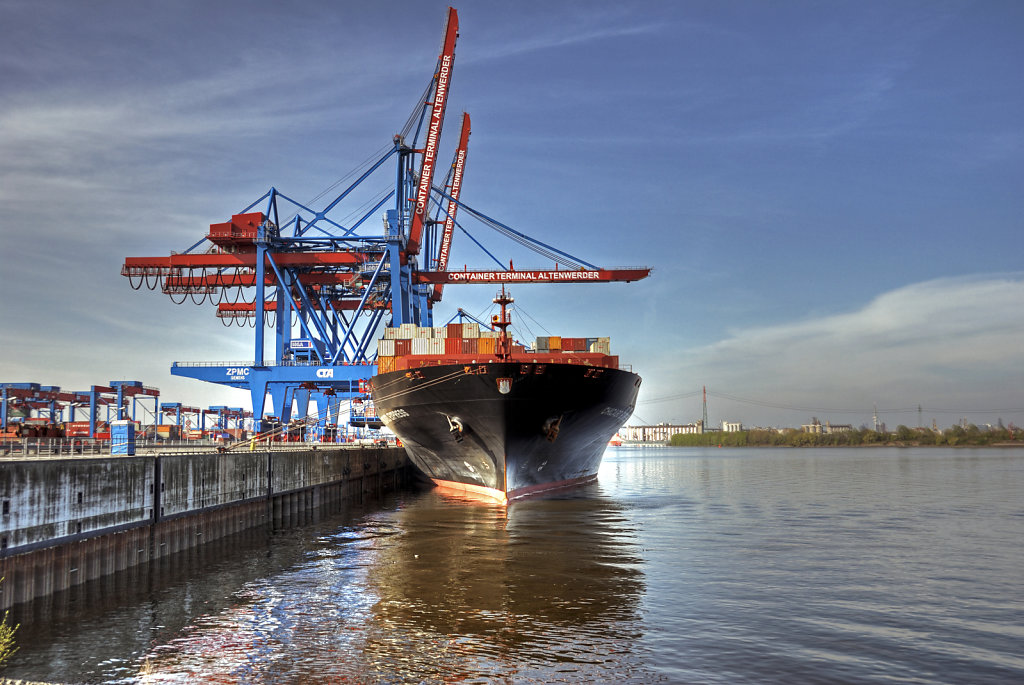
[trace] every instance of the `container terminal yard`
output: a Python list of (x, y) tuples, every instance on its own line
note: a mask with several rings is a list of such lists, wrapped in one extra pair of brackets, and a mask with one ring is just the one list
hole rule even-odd
[[(253, 413), (240, 407), (210, 406), (204, 409), (177, 402), (160, 402), (160, 390), (137, 381), (112, 381), (106, 385), (92, 385), (88, 391), (65, 391), (58, 387), (31, 383), (0, 383), (0, 455), (23, 453), (51, 454), (99, 452), (110, 447), (111, 425), (120, 422), (131, 422), (135, 447), (167, 447), (179, 442), (195, 448), (198, 444), (219, 445), (245, 440), (254, 436)], [(348, 408), (350, 420), (338, 423), (340, 404), (333, 405), (334, 414), (325, 413), (289, 421), (287, 426), (270, 415), (264, 417), (262, 441), (346, 443), (376, 441), (378, 426), (371, 405), (362, 403), (358, 398)]]

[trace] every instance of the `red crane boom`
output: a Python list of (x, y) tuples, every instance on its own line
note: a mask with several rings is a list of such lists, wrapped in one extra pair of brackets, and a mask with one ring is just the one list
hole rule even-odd
[(428, 128), (411, 227), (406, 248), (407, 255), (418, 255), (423, 230), (426, 219), (445, 109), (454, 59), (454, 51), (458, 30), (458, 16), (455, 8), (449, 7), (444, 41), (435, 76), (431, 115)]
[[(453, 171), (449, 192), (450, 198), (444, 223), (437, 266), (437, 271), (446, 272), (449, 259), (452, 238), (458, 206), (457, 202), (460, 195), (468, 148), (468, 141), (471, 131), (470, 115), (463, 111), (460, 139), (452, 165)], [(442, 296), (443, 284), (439, 282), (434, 288), (433, 294), (431, 299), (436, 302), (441, 300)]]

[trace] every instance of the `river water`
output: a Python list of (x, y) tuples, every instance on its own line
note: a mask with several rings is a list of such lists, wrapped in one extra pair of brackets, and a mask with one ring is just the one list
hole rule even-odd
[(1020, 683), (1024, 675), (1024, 449), (731, 449), (623, 447), (608, 450), (597, 483), (566, 493), (502, 507), (473, 503), (426, 490), (399, 494), (367, 509), (354, 508), (300, 529), (252, 533), (219, 550), (203, 550), (12, 613), (21, 646), (3, 676), (55, 682), (164, 683), (506, 682), (835, 683)]

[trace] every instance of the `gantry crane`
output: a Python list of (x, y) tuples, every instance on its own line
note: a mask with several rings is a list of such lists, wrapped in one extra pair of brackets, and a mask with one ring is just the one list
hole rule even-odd
[[(459, 24), (456, 10), (449, 7), (442, 45), (432, 80), (402, 131), (394, 136), (386, 151), (357, 171), (355, 179), (318, 211), (272, 188), (228, 221), (211, 225), (207, 236), (185, 251), (165, 257), (127, 257), (121, 271), (135, 289), (159, 287), (177, 303), (214, 303), (221, 322), (254, 327), (254, 359), (250, 362), (175, 362), (171, 374), (250, 390), (254, 417), (262, 418), (266, 395), (269, 391), (276, 420), (288, 425), (294, 400), (303, 416), (313, 398), (321, 416), (336, 416), (340, 402), (360, 395), (360, 383), (374, 375), (375, 335), (381, 323), (433, 326), (433, 304), (440, 301), (445, 283), (551, 283), (632, 281), (648, 276), (650, 269), (601, 269), (512, 229), (461, 202), (460, 195), (470, 132), (470, 117), (464, 113), (456, 155), (443, 187), (433, 184), (453, 69)], [(451, 244), (459, 210), (553, 261), (553, 268), (518, 271), (490, 255), (499, 269), (448, 271)], [(387, 190), (368, 194), (368, 182), (391, 160), (398, 166)], [(367, 223), (384, 209), (384, 234), (369, 231)], [(265, 350), (265, 329), (275, 330), (273, 353)], [(360, 208), (343, 215), (342, 205), (362, 201)]]

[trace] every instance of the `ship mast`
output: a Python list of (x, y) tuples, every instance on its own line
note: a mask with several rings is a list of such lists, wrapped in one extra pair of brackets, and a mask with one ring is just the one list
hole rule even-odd
[(500, 333), (498, 341), (496, 345), (496, 356), (502, 360), (507, 360), (511, 355), (511, 340), (507, 333), (507, 327), (512, 323), (507, 313), (507, 305), (513, 303), (514, 299), (506, 292), (503, 284), (501, 291), (493, 300), (494, 303), (499, 304), (501, 308), (500, 315), (496, 315), (492, 316), (492, 324), (500, 329)]

